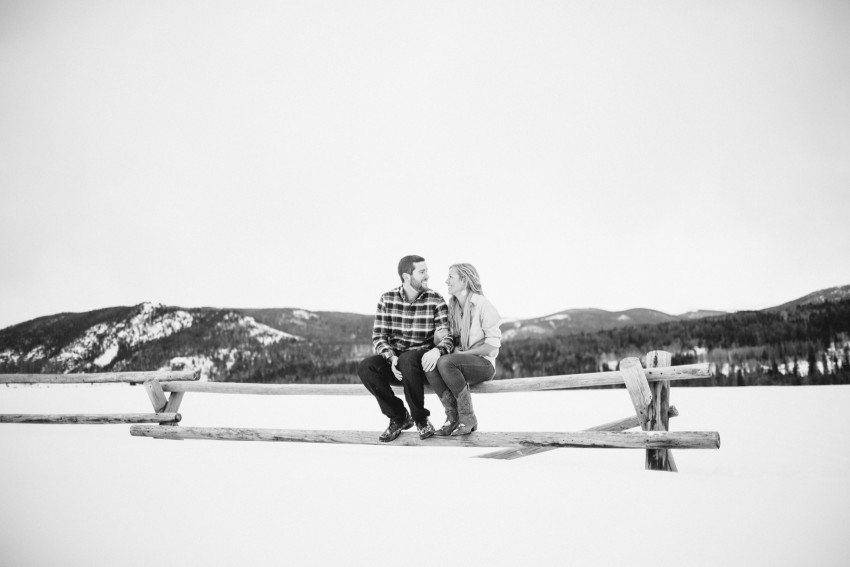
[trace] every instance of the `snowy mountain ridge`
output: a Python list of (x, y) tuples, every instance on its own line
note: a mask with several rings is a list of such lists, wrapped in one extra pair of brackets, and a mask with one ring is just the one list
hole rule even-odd
[[(34, 363), (44, 363), (62, 372), (96, 371), (109, 369), (122, 352), (131, 352), (149, 343), (162, 340), (191, 327), (197, 322), (197, 316), (181, 308), (169, 308), (160, 303), (146, 302), (132, 308), (126, 316), (115, 321), (101, 322), (92, 325), (65, 344), (53, 349), (49, 345), (39, 344), (30, 349), (22, 348), (6, 348), (0, 352), (0, 364), (13, 364), (23, 361)], [(301, 341), (300, 337), (270, 327), (257, 321), (252, 317), (228, 311), (215, 325), (219, 332), (245, 334), (260, 345), (266, 346), (285, 341)], [(229, 367), (233, 365), (234, 349), (220, 349), (217, 353)], [(176, 357), (182, 359), (166, 366), (177, 365), (195, 357)], [(113, 370), (119, 370), (124, 366), (120, 362)]]

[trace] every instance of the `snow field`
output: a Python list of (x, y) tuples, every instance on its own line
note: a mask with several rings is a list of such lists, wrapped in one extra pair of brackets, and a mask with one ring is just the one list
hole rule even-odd
[[(719, 430), (722, 444), (720, 450), (675, 450), (679, 474), (644, 471), (641, 450), (564, 449), (511, 461), (472, 458), (491, 449), (348, 446), (275, 443), (158, 440), (130, 437), (127, 426), (0, 425), (0, 564), (17, 566), (268, 565), (539, 565), (658, 565), (658, 552), (683, 565), (848, 565), (850, 556), (844, 529), (850, 519), (850, 444), (849, 387), (674, 388), (670, 397), (682, 415), (672, 420), (671, 430)], [(387, 422), (369, 396), (233, 396), (189, 393), (182, 403), (183, 424), (292, 428), (382, 430)], [(481, 426), (491, 430), (577, 430), (629, 415), (633, 411), (625, 389), (477, 395), (474, 399)], [(151, 411), (141, 387), (104, 386), (0, 387), (0, 413)], [(443, 412), (434, 397), (427, 400), (434, 424), (442, 424)]]

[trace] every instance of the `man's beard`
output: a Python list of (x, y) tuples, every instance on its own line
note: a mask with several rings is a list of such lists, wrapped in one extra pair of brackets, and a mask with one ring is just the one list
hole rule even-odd
[(427, 281), (423, 280), (418, 280), (411, 274), (410, 285), (414, 290), (421, 292), (428, 289)]

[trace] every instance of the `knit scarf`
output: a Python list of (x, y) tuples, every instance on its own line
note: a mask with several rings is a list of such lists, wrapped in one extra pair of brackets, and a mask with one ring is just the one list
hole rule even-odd
[(462, 308), (458, 301), (453, 298), (452, 315), (451, 319), (452, 327), (452, 334), (457, 337), (459, 334), (460, 338), (459, 351), (465, 351), (470, 349), (469, 339), (472, 315), (471, 294)]

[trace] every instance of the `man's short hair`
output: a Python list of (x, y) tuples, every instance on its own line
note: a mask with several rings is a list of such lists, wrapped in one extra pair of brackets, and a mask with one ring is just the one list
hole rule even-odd
[(411, 276), (414, 269), (414, 264), (416, 263), (426, 261), (423, 257), (416, 255), (409, 255), (404, 257), (399, 261), (398, 268), (398, 273), (400, 278), (403, 283), (403, 274), (407, 273)]

